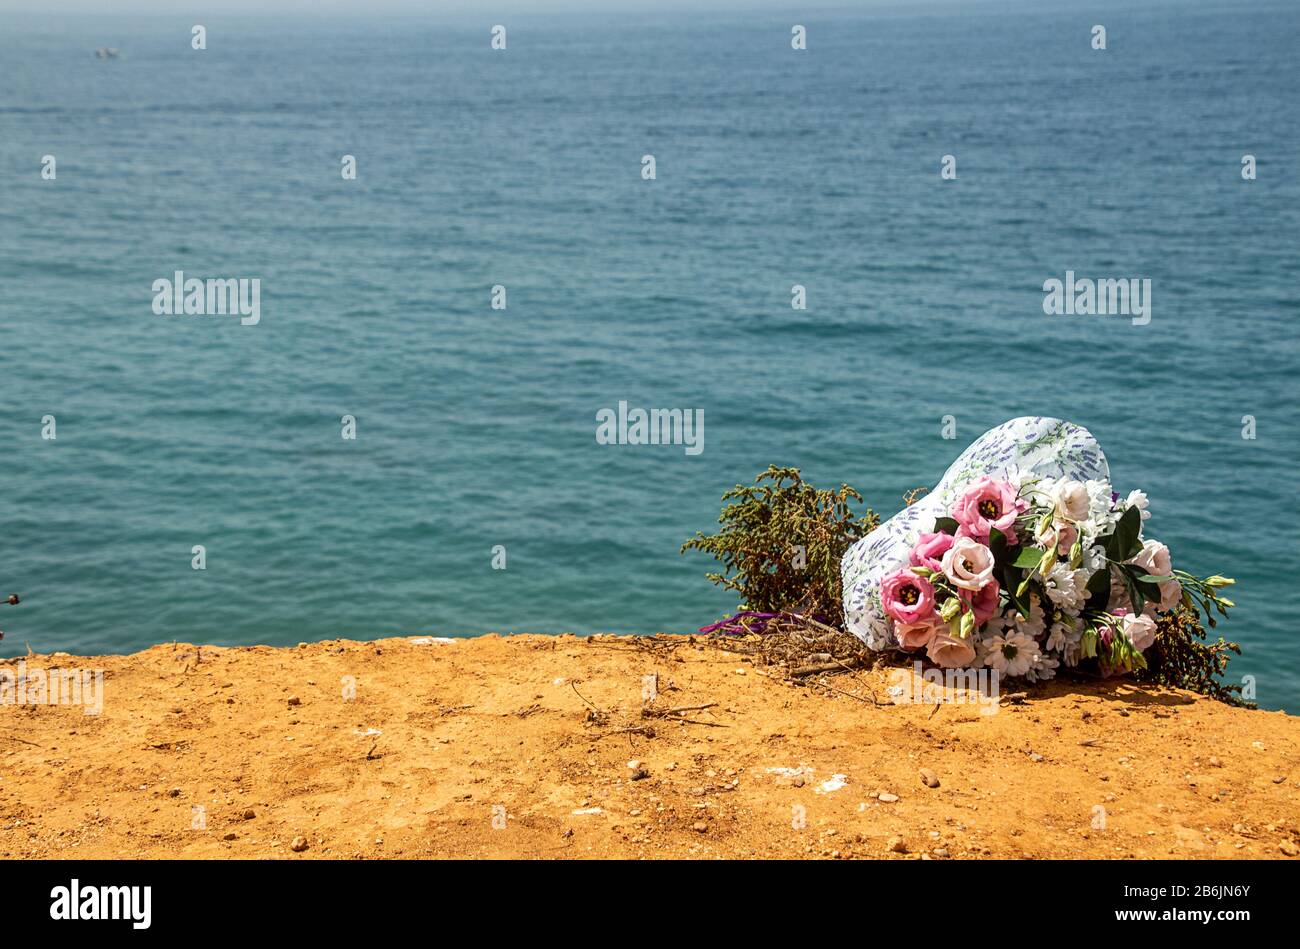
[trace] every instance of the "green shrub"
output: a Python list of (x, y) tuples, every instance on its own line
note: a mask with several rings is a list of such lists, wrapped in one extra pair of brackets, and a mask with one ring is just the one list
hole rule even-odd
[(762, 612), (796, 612), (818, 617), (834, 627), (843, 627), (840, 562), (849, 546), (878, 526), (879, 518), (869, 509), (856, 514), (852, 505), (864, 502), (858, 491), (842, 483), (837, 490), (818, 490), (801, 479), (799, 469), (770, 466), (749, 486), (738, 485), (722, 495), (724, 506), (719, 518), (722, 530), (709, 536), (699, 532), (682, 546), (682, 551), (699, 550), (710, 554), (722, 564), (722, 572), (710, 572), (707, 579), (739, 594), (742, 608)]
[(1194, 691), (1233, 705), (1254, 707), (1241, 698), (1242, 684), (1229, 685), (1220, 681), (1233, 654), (1240, 655), (1240, 646), (1221, 637), (1214, 643), (1206, 643), (1207, 634), (1195, 609), (1181, 604), (1174, 611), (1159, 615), (1155, 642), (1145, 653), (1147, 667), (1135, 673), (1138, 680)]

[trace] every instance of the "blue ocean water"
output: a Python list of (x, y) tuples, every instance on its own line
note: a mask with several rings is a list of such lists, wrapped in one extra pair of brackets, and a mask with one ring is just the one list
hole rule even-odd
[[(507, 51), (489, 49), (489, 21), (208, 19), (208, 49), (190, 49), (190, 19), (9, 17), (0, 22), (0, 584), (25, 596), (20, 608), (0, 607), (1, 651), (127, 652), (168, 640), (237, 644), (426, 633), (690, 631), (736, 605), (704, 580), (705, 557), (677, 553), (684, 539), (715, 524), (721, 492), (773, 463), (799, 466), (814, 484), (852, 483), (886, 516), (912, 487), (932, 484), (970, 439), (1017, 414), (1057, 415), (1089, 427), (1108, 455), (1118, 491), (1142, 487), (1153, 499), (1148, 534), (1169, 543), (1180, 568), (1236, 576), (1238, 609), (1224, 631), (1246, 648), (1233, 670), (1256, 676), (1260, 705), (1300, 711), (1296, 512), (1300, 187), (1296, 179), (1299, 10), (1294, 4), (1222, 5), (823, 12), (534, 16), (509, 20)], [(262, 321), (153, 315), (151, 283), (179, 269), (194, 277), (260, 277)], [(1152, 322), (1044, 315), (1042, 281), (1065, 274), (1152, 279)], [(597, 445), (595, 412), (618, 404), (704, 410), (706, 447)], [(808, 50), (790, 49), (790, 23), (807, 25)], [(1242, 155), (1257, 156), (1258, 181), (1241, 180)], [(341, 179), (341, 155), (357, 156), (358, 179)], [(791, 285), (807, 287), (808, 310), (791, 309)], [(1090, 28), (1107, 26), (1108, 49), (1090, 49)], [(507, 286), (507, 310), (489, 307), (492, 285)], [(943, 155), (957, 157), (957, 180), (939, 179)], [(356, 416), (358, 439), (340, 439), (342, 415)], [(206, 545), (207, 570), (191, 570), (192, 545)], [(43, 155), (57, 156), (57, 180), (41, 180)], [(642, 155), (656, 156), (657, 180), (641, 179)], [(42, 416), (57, 417), (57, 440), (41, 439)], [(493, 546), (505, 545), (508, 569), (491, 569)], [(1243, 415), (1256, 418), (1257, 438), (1242, 439)]]

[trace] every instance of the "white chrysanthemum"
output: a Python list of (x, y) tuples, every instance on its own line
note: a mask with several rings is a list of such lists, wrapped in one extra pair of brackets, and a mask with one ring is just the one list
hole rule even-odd
[(1089, 497), (1089, 514), (1083, 525), (1084, 534), (1094, 538), (1104, 536), (1112, 532), (1123, 510), (1112, 502), (1112, 487), (1108, 481), (1090, 480), (1085, 483)]
[(1090, 513), (1094, 514), (1111, 511), (1115, 505), (1113, 499), (1113, 487), (1108, 481), (1096, 479), (1089, 479), (1084, 483), (1090, 499)]
[(1042, 652), (1037, 652), (1030, 668), (1024, 676), (1030, 682), (1040, 682), (1049, 680), (1055, 677), (1059, 664), (1057, 659)]
[(1071, 645), (1077, 645), (1082, 636), (1082, 625), (1076, 620), (1073, 626), (1069, 625), (1062, 618), (1053, 617), (1049, 627), (1048, 636), (1045, 646), (1047, 651), (1056, 653), (1065, 654)]
[(1134, 506), (1138, 507), (1141, 512), (1141, 519), (1144, 521), (1150, 517), (1148, 497), (1144, 492), (1138, 489), (1134, 489), (1129, 494), (1123, 503), (1125, 508)]
[(1023, 676), (1031, 668), (1040, 652), (1038, 645), (1032, 637), (1014, 630), (1008, 630), (1001, 634), (992, 636), (980, 643), (984, 665), (996, 670), (1000, 675), (1010, 677)]
[(1020, 632), (1034, 639), (1038, 638), (1045, 632), (1045, 616), (1039, 597), (1033, 593), (1029, 593), (1029, 599), (1030, 611), (1028, 617), (1013, 611), (1005, 621), (1005, 629)]
[(1057, 563), (1044, 579), (1046, 594), (1056, 607), (1076, 613), (1087, 600), (1086, 584), (1090, 575), (1085, 569), (1071, 569), (1067, 563)]

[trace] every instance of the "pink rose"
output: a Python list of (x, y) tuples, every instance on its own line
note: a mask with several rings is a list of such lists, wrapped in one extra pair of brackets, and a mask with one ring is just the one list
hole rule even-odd
[(974, 661), (976, 651), (971, 637), (964, 639), (956, 637), (945, 631), (937, 631), (927, 647), (927, 657), (937, 665), (943, 668), (960, 668), (968, 666)]
[(1058, 553), (1062, 555), (1068, 555), (1076, 542), (1079, 538), (1079, 532), (1077, 526), (1072, 523), (1067, 523), (1059, 530), (1058, 535), (1059, 542)]
[[(1167, 546), (1157, 541), (1149, 539), (1144, 542), (1143, 548), (1130, 562), (1153, 576), (1170, 576), (1172, 572), (1171, 556)], [(1180, 582), (1172, 578), (1158, 584), (1160, 593), (1159, 610), (1166, 611), (1174, 609), (1182, 598), (1182, 588)]]
[(937, 572), (941, 570), (941, 560), (945, 552), (951, 548), (955, 539), (951, 534), (941, 533), (922, 533), (919, 540), (910, 553), (910, 563), (915, 566), (924, 566)]
[(944, 554), (941, 563), (942, 571), (951, 584), (957, 588), (972, 591), (979, 590), (992, 581), (992, 576), (995, 565), (994, 555), (989, 548), (969, 537), (958, 537), (951, 548)]
[(1153, 644), (1156, 636), (1156, 623), (1151, 617), (1144, 615), (1126, 616), (1122, 620), (1124, 632), (1136, 650), (1140, 652), (1144, 651)]
[(1156, 613), (1170, 611), (1176, 608), (1181, 601), (1183, 591), (1180, 583), (1176, 578), (1157, 584), (1160, 595), (1159, 602), (1146, 601), (1143, 612), (1155, 618)]
[(881, 579), (881, 600), (884, 611), (897, 622), (905, 625), (934, 620), (934, 590), (929, 581), (913, 573), (910, 568), (901, 568), (893, 574)]
[(997, 613), (999, 605), (999, 585), (996, 580), (990, 580), (985, 586), (975, 593), (965, 590), (958, 591), (960, 597), (972, 610), (976, 626), (982, 626)]
[(1090, 508), (1090, 498), (1085, 484), (1071, 480), (1058, 482), (1052, 492), (1057, 519), (1078, 522), (1087, 519)]
[(895, 634), (902, 649), (912, 651), (927, 647), (938, 630), (935, 625), (929, 622), (910, 624), (900, 624), (895, 626)]
[(1009, 483), (986, 478), (969, 488), (955, 503), (950, 511), (951, 515), (960, 525), (958, 534), (987, 543), (992, 528), (999, 529), (1013, 546), (1017, 541), (1014, 525), (1017, 515), (1028, 507), (1027, 502), (1018, 498), (1016, 489)]
[(1046, 547), (1055, 543), (1059, 555), (1068, 556), (1074, 544), (1079, 538), (1078, 528), (1075, 524), (1068, 522), (1053, 522), (1043, 530), (1035, 532), (1035, 541), (1041, 546)]
[(1181, 602), (1183, 590), (1178, 580), (1172, 579), (1158, 584), (1161, 596), (1158, 608), (1162, 611), (1172, 610)]
[(1142, 550), (1128, 562), (1145, 570), (1150, 576), (1167, 576), (1171, 574), (1172, 568), (1170, 553), (1167, 546), (1157, 541), (1148, 539), (1144, 542)]

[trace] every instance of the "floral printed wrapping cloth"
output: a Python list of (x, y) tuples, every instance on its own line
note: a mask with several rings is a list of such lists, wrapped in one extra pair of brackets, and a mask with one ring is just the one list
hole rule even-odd
[(981, 478), (1009, 479), (1014, 474), (1110, 482), (1108, 464), (1099, 446), (1087, 429), (1063, 420), (1040, 417), (1023, 417), (1010, 420), (983, 434), (962, 452), (933, 490), (880, 525), (874, 532), (856, 542), (844, 555), (841, 566), (846, 628), (875, 651), (896, 647), (892, 621), (883, 611), (880, 598), (880, 580), (908, 564), (909, 552), (922, 532), (933, 531), (935, 518), (946, 515), (962, 491)]

